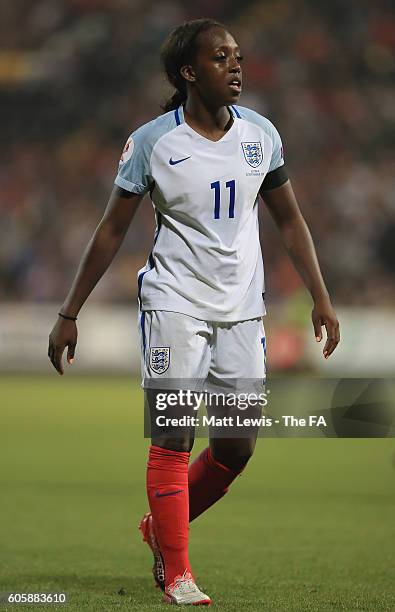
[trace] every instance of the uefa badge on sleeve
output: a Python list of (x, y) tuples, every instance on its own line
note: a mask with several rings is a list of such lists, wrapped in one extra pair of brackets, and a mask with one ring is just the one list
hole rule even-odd
[(261, 164), (263, 160), (263, 154), (262, 145), (260, 141), (256, 142), (241, 142), (245, 159), (249, 165), (253, 168), (257, 168)]
[(170, 347), (151, 347), (150, 350), (150, 357), (149, 361), (151, 369), (158, 374), (162, 374), (169, 368), (170, 362)]
[(122, 165), (128, 161), (131, 157), (133, 153), (134, 147), (134, 143), (132, 137), (130, 136), (127, 141), (125, 145), (120, 159), (119, 164)]

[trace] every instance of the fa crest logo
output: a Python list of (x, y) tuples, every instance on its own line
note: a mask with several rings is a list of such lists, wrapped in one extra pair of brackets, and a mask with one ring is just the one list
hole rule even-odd
[(262, 146), (260, 141), (256, 142), (241, 142), (242, 145), (244, 156), (247, 162), (251, 167), (256, 168), (262, 163), (263, 159), (263, 153)]
[(170, 364), (170, 347), (154, 347), (150, 349), (150, 366), (155, 373), (159, 374), (163, 374), (168, 368)]

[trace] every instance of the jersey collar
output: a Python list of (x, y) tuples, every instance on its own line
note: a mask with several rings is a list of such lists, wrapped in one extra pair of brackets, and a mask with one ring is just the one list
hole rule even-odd
[[(185, 120), (183, 105), (180, 105), (174, 112), (175, 120), (177, 125), (185, 124), (188, 130), (190, 131), (198, 137), (211, 143), (216, 144), (223, 141), (228, 139), (229, 135), (232, 133), (236, 123), (236, 121), (233, 121), (233, 124), (220, 140), (216, 141), (211, 140), (200, 134), (194, 130), (189, 126)], [(233, 106), (227, 106), (230, 113), (234, 119), (241, 118), (237, 108)]]

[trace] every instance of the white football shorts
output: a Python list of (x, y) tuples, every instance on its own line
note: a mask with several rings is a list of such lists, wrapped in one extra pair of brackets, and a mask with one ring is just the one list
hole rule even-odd
[(143, 388), (164, 389), (187, 389), (208, 391), (209, 393), (224, 392), (260, 392), (264, 387), (266, 376), (266, 339), (262, 317), (236, 322), (217, 322), (200, 320), (185, 314), (169, 311), (158, 310), (139, 312), (139, 328), (141, 343), (141, 361), (142, 383)]

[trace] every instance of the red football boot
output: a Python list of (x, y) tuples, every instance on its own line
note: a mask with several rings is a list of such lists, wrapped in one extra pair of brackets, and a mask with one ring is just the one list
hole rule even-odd
[(139, 528), (143, 536), (143, 541), (147, 542), (154, 556), (154, 562), (152, 570), (153, 576), (157, 587), (164, 591), (165, 589), (165, 568), (163, 559), (157, 539), (154, 530), (152, 516), (150, 512), (147, 512), (143, 517), (139, 525)]

